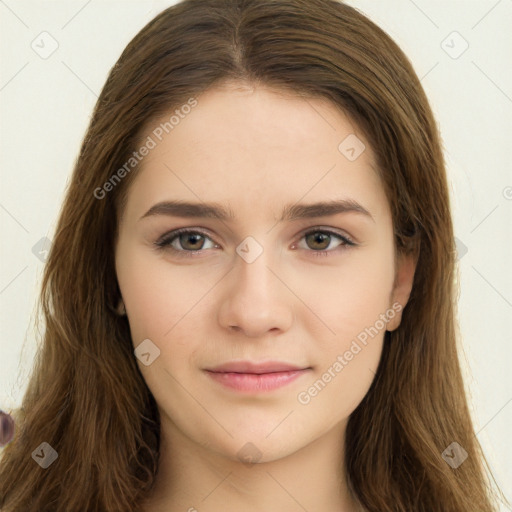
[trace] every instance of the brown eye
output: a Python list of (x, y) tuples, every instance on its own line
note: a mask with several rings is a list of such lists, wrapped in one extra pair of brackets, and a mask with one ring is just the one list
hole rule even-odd
[[(177, 253), (189, 253), (215, 247), (216, 245), (211, 239), (210, 237), (200, 231), (188, 229), (181, 229), (169, 233), (161, 237), (155, 244), (159, 249), (168, 249)], [(209, 243), (211, 246), (204, 246)]]
[[(306, 247), (300, 247), (303, 248), (308, 249), (316, 255), (326, 255), (331, 252), (334, 252), (340, 246), (340, 250), (352, 246), (357, 245), (347, 237), (330, 230), (314, 229), (304, 234), (302, 238), (304, 238)], [(332, 246), (332, 243), (337, 241), (336, 245)]]
[(317, 231), (318, 232), (312, 232), (306, 235), (305, 236), (308, 246), (310, 249), (324, 250), (328, 247), (331, 241), (331, 235), (326, 233)]
[(203, 234), (190, 232), (191, 233), (185, 233), (181, 234), (177, 237), (179, 241), (180, 245), (183, 249), (192, 251), (202, 249), (204, 242), (204, 238)]

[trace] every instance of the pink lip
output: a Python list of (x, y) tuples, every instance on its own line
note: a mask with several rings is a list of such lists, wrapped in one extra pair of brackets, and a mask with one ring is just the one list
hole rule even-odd
[(214, 368), (205, 370), (208, 375), (214, 380), (227, 387), (242, 392), (257, 392), (270, 391), (281, 387), (291, 382), (311, 369), (310, 367), (301, 367), (279, 362), (254, 363), (242, 361), (240, 362), (233, 362), (224, 364)]

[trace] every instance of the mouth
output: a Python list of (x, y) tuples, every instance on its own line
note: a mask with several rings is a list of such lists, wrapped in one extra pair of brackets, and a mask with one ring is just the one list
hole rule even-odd
[(240, 361), (227, 363), (210, 369), (205, 369), (205, 373), (216, 382), (226, 387), (239, 392), (252, 393), (266, 392), (278, 389), (292, 382), (311, 371), (311, 367), (293, 365), (281, 362), (275, 362), (255, 363), (247, 361)]

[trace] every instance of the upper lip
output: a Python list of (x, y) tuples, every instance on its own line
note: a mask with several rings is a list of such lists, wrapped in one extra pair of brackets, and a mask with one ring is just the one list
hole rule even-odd
[(215, 367), (205, 369), (208, 371), (218, 373), (235, 373), (258, 374), (272, 373), (277, 372), (294, 371), (308, 369), (308, 367), (300, 366), (278, 361), (257, 362), (245, 361), (231, 361), (233, 362), (228, 362)]

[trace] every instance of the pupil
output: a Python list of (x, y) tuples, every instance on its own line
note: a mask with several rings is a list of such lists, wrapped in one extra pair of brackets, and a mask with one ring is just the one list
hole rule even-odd
[(185, 248), (189, 242), (191, 246), (192, 244), (192, 249), (195, 249), (198, 245), (198, 241), (200, 244), (202, 235), (198, 234), (186, 234), (182, 236), (186, 237), (185, 238), (185, 243), (184, 245), (180, 239), (180, 241)]
[[(322, 233), (316, 232), (318, 233), (314, 233), (310, 236), (312, 236), (315, 243), (320, 243), (320, 244), (324, 243), (324, 246), (319, 249), (325, 249), (325, 247), (329, 245), (329, 241), (330, 235)], [(325, 242), (327, 242), (327, 245), (325, 245)]]

